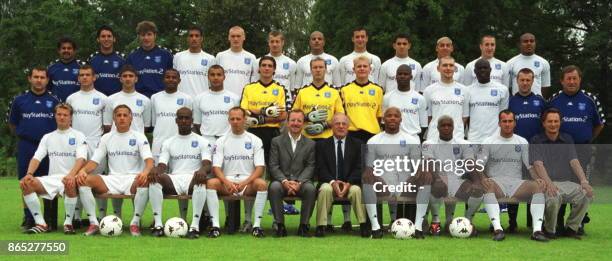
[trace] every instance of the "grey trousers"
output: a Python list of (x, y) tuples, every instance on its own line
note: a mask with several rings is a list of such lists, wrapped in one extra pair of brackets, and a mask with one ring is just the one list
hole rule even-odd
[(566, 227), (568, 227), (574, 231), (578, 230), (585, 214), (588, 210), (592, 198), (587, 197), (585, 192), (582, 189), (580, 185), (574, 182), (567, 181), (563, 182), (553, 182), (559, 189), (557, 196), (552, 197), (546, 196), (545, 221), (545, 228), (547, 232), (552, 233), (556, 232), (557, 216), (559, 209), (562, 204), (569, 203), (571, 206), (571, 211), (566, 223)]
[[(313, 211), (316, 197), (316, 189), (314, 185), (310, 182), (306, 182), (301, 184), (300, 189), (296, 195), (301, 198), (300, 224), (309, 224), (309, 220)], [(272, 181), (268, 188), (268, 195), (275, 219), (276, 223), (285, 223), (285, 220), (283, 210), (283, 198), (287, 195), (285, 190), (282, 185), (280, 181)]]

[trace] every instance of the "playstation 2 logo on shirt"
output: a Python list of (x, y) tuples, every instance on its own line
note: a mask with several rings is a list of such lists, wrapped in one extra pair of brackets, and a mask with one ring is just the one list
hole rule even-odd
[(205, 59), (201, 59), (201, 65), (203, 66), (207, 66), (208, 65), (208, 61)]
[(184, 103), (184, 99), (182, 98), (178, 98), (176, 102), (178, 106), (179, 105), (183, 105)]
[(155, 56), (154, 59), (155, 62), (157, 63), (161, 63), (161, 56)]
[(324, 95), (324, 97), (329, 98), (331, 97), (331, 92), (325, 92)]
[(534, 65), (536, 68), (540, 67), (540, 62), (538, 61), (534, 61)]
[(416, 98), (412, 98), (411, 101), (411, 103), (417, 105), (418, 103), (418, 99)]
[(139, 99), (136, 100), (136, 105), (138, 106), (142, 106), (143, 104), (143, 100)]
[(496, 95), (497, 97), (498, 91), (497, 90), (491, 90), (490, 95), (495, 97)]
[(230, 97), (228, 96), (224, 96), (224, 103), (230, 103)]
[(245, 142), (245, 149), (249, 149), (249, 151), (252, 147), (252, 143), (250, 142)]
[(374, 96), (375, 94), (375, 90), (374, 89), (370, 89), (368, 92), (370, 96)]
[(198, 147), (199, 144), (198, 141), (192, 141), (191, 143), (191, 147), (195, 148)]
[(75, 138), (69, 138), (69, 143), (68, 141), (69, 145), (75, 145), (76, 143), (76, 142)]
[(135, 146), (136, 144), (136, 139), (130, 139), (129, 142), (130, 147), (131, 146)]
[(119, 68), (119, 62), (117, 61), (113, 61), (112, 65), (114, 69), (115, 68)]
[(53, 106), (53, 102), (49, 100), (47, 101), (46, 102), (46, 107), (48, 108), (52, 108)]
[(455, 88), (454, 90), (454, 94), (457, 95), (461, 95), (461, 90), (459, 88)]
[(495, 64), (495, 69), (497, 70), (501, 70), (501, 64)]
[(288, 70), (289, 68), (289, 63), (283, 63), (283, 69)]
[(100, 99), (98, 98), (93, 98), (92, 102), (94, 106), (95, 105), (98, 105), (100, 103)]
[(274, 96), (278, 96), (279, 92), (279, 90), (278, 89), (274, 89), (273, 91), (272, 89), (272, 93)]
[(244, 64), (248, 65), (251, 64), (251, 59), (249, 58), (244, 58)]

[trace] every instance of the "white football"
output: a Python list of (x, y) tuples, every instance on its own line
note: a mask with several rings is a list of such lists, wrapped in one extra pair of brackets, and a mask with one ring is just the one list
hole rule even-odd
[(100, 227), (100, 233), (105, 236), (118, 236), (122, 234), (122, 228), (123, 224), (121, 219), (118, 217), (114, 215), (110, 215), (105, 217), (100, 221), (99, 229)]
[(182, 237), (186, 235), (188, 231), (188, 225), (182, 218), (176, 217), (174, 217), (167, 220), (164, 227), (164, 232), (166, 236), (171, 237)]
[(408, 219), (404, 218), (402, 218), (395, 220), (392, 224), (391, 228), (391, 232), (396, 239), (407, 239), (412, 238), (415, 232), (415, 227), (413, 223), (413, 222)]
[(470, 220), (464, 217), (458, 217), (453, 219), (449, 226), (449, 229), (450, 233), (453, 237), (462, 238), (467, 238), (471, 235), (473, 228), (471, 223)]

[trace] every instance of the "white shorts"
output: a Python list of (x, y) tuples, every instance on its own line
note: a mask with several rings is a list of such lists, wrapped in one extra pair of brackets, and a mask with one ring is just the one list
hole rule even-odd
[(227, 179), (233, 182), (234, 182), (238, 183), (246, 180), (251, 175), (238, 174), (240, 175), (232, 175), (226, 176)]
[(516, 178), (504, 177), (492, 177), (494, 178), (490, 178), (495, 181), (495, 183), (499, 186), (506, 197), (512, 197), (523, 183), (525, 180), (520, 179)]
[(448, 193), (448, 197), (454, 197), (458, 191), (458, 190), (464, 181), (462, 179), (455, 175), (440, 175), (440, 177), (445, 184), (447, 185)]
[(62, 179), (66, 176), (64, 175), (50, 175), (52, 176), (48, 176), (36, 177), (40, 182), (47, 193), (48, 194), (42, 195), (39, 196), (43, 198), (50, 200), (54, 199), (58, 194), (63, 196), (64, 192), (64, 185), (62, 181)]
[(189, 192), (189, 185), (190, 185), (193, 178), (193, 174), (170, 174), (167, 176), (169, 176), (173, 184), (174, 188), (178, 195), (187, 195)]
[(124, 175), (100, 175), (108, 189), (108, 194), (125, 195), (131, 195), (131, 190), (130, 192), (131, 187), (134, 182), (137, 175), (126, 174)]
[[(385, 184), (390, 185), (399, 185), (403, 182), (408, 182), (408, 181), (411, 176), (409, 172), (385, 172), (381, 177), (385, 183)], [(389, 194), (392, 196), (397, 196), (401, 195), (402, 192), (396, 192), (398, 191)]]

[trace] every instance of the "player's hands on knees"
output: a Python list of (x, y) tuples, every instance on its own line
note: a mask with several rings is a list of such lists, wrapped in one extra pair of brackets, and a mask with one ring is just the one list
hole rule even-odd
[(62, 180), (62, 181), (66, 188), (67, 187), (74, 187), (75, 185), (75, 176), (71, 175), (66, 175)]
[(33, 181), (33, 176), (31, 175), (25, 175), (25, 177), (23, 177), (20, 181), (20, 187), (23, 191), (25, 189), (27, 185), (25, 184), (28, 184)]
[(494, 181), (492, 179), (488, 178), (483, 178), (485, 179), (482, 179), (481, 183), (485, 191), (489, 193), (494, 192)]
[(418, 170), (416, 174), (415, 175), (417, 182), (421, 185), (428, 185), (432, 184), (433, 180), (433, 174), (432, 176), (431, 172), (423, 171)]
[(585, 192), (587, 197), (592, 198), (593, 196), (593, 190), (591, 186), (588, 182), (581, 182), (581, 187), (584, 192)]
[(341, 194), (342, 196), (340, 197), (344, 198), (347, 197), (349, 189), (350, 189), (351, 184), (348, 182), (343, 182), (341, 188)]
[(147, 176), (147, 182), (152, 183), (159, 183), (160, 176), (159, 176), (160, 174), (157, 168), (152, 168), (148, 175)]
[(333, 190), (335, 195), (338, 197), (342, 197), (341, 195), (341, 191), (340, 184), (341, 186), (341, 181), (337, 180), (331, 184)]
[(82, 186), (86, 184), (87, 175), (88, 175), (82, 168), (77, 174), (75, 178), (78, 186)]
[(197, 184), (206, 184), (207, 179), (206, 174), (205, 172), (199, 170), (195, 172), (194, 173), (194, 183)]
[(553, 183), (552, 182), (548, 182), (546, 185), (546, 194), (550, 197), (554, 197), (558, 195), (558, 191), (559, 191), (558, 187)]
[(137, 184), (139, 186), (144, 186), (148, 184), (148, 181), (149, 175), (143, 172), (139, 174), (138, 174), (136, 178)]

